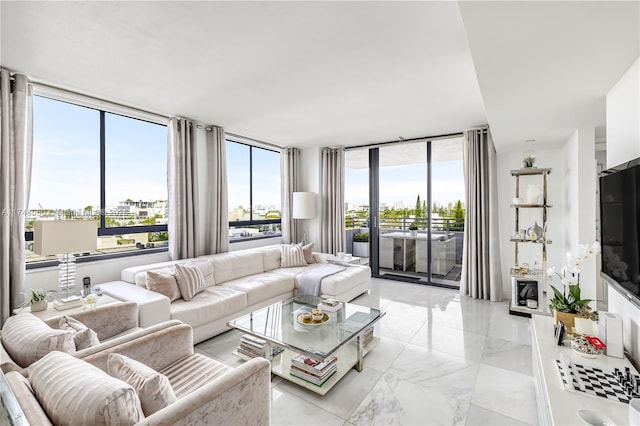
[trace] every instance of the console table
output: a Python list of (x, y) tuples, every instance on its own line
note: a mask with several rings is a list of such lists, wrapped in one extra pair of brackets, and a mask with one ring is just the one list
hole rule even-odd
[(539, 420), (540, 425), (577, 425), (586, 423), (576, 413), (581, 409), (588, 409), (608, 418), (618, 425), (628, 424), (628, 405), (602, 398), (565, 390), (555, 361), (562, 356), (575, 363), (607, 370), (630, 368), (633, 373), (637, 374), (636, 370), (628, 360), (603, 355), (595, 359), (586, 359), (575, 354), (567, 345), (561, 346), (555, 345), (553, 333), (554, 327), (553, 319), (547, 316), (533, 315), (531, 321), (533, 370), (536, 388)]

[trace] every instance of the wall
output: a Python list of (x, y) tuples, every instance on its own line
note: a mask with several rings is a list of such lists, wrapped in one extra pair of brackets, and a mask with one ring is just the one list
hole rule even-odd
[(630, 68), (608, 93), (606, 97), (606, 103), (607, 125), (606, 129), (607, 147), (607, 169), (640, 156), (640, 58), (638, 58)]
[[(634, 63), (607, 95), (607, 169), (640, 156), (640, 57)], [(635, 361), (640, 362), (640, 344), (638, 340), (638, 334), (640, 327), (640, 310), (610, 286), (608, 290), (608, 310), (621, 316), (623, 320), (624, 342), (625, 350), (630, 351)]]

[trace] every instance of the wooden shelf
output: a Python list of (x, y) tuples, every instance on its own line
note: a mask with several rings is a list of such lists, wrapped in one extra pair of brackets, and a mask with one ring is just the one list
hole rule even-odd
[(549, 208), (554, 207), (550, 204), (536, 204), (521, 203), (517, 204), (511, 204), (510, 207), (515, 208)]
[(548, 174), (550, 173), (552, 169), (550, 168), (543, 168), (532, 167), (528, 168), (523, 168), (516, 170), (511, 170), (511, 176), (533, 175), (539, 175)]

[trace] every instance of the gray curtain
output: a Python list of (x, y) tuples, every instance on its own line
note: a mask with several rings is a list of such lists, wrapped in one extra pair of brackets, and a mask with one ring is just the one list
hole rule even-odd
[(168, 166), (169, 220), (168, 228), (169, 232), (169, 253), (172, 260), (194, 257), (198, 256), (197, 243), (198, 213), (199, 209), (198, 196), (198, 171), (196, 155), (197, 148), (196, 144), (195, 125), (186, 119), (170, 118), (168, 129)]
[(344, 201), (344, 188), (345, 184), (344, 173), (344, 152), (343, 148), (323, 148), (322, 152), (321, 179), (321, 196), (322, 200), (321, 233), (320, 243), (322, 252), (334, 254), (344, 250), (345, 244)]
[(281, 197), (282, 201), (281, 212), (281, 225), (283, 242), (287, 244), (292, 243), (297, 243), (299, 240), (298, 220), (292, 219), (293, 203), (293, 192), (298, 191), (298, 172), (300, 152), (298, 148), (292, 148), (288, 147), (281, 150)]
[(228, 193), (226, 157), (226, 140), (224, 128), (213, 126), (206, 131), (206, 141), (207, 159), (205, 195), (207, 201), (206, 222), (207, 226), (203, 231), (204, 239), (204, 254), (210, 254), (228, 251), (229, 247)]
[(26, 76), (17, 74), (12, 77), (7, 70), (1, 69), (0, 75), (0, 244), (0, 326), (11, 314), (12, 309), (21, 303), (24, 290), (25, 272), (25, 211), (28, 206), (30, 183), (33, 140), (32, 89)]
[(475, 129), (464, 132), (463, 161), (465, 180), (466, 214), (460, 293), (475, 298), (496, 301), (502, 301), (502, 288), (498, 224), (498, 210), (496, 152), (489, 129)]

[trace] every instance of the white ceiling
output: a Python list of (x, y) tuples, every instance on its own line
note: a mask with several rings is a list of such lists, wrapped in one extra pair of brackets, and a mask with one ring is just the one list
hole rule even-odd
[(26, 74), (36, 81), (167, 115), (180, 115), (284, 146), (346, 146), (457, 132), (489, 122), (498, 150), (509, 150), (528, 138), (551, 144), (563, 143), (573, 128), (586, 125), (604, 126), (604, 95), (639, 55), (639, 2), (450, 2), (151, 2), (1, 2), (1, 66)]

